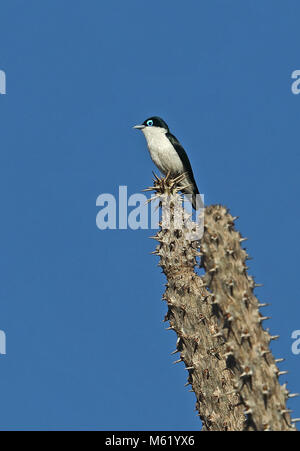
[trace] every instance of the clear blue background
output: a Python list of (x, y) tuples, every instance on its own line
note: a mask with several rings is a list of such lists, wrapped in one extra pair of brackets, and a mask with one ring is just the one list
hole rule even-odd
[[(47, 0), (8, 0), (0, 4), (0, 68), (7, 73), (7, 96), (0, 96), (0, 192), (1, 214), (0, 267), (0, 328), (7, 333), (7, 356), (0, 356), (0, 429), (141, 429), (198, 430), (200, 423), (194, 412), (195, 396), (185, 388), (186, 374), (182, 365), (172, 365), (176, 336), (161, 322), (167, 307), (160, 301), (164, 288), (164, 279), (151, 252), (156, 244), (147, 238), (153, 231), (101, 231), (96, 228), (96, 197), (103, 192), (118, 194), (118, 185), (127, 185), (129, 194), (139, 192), (151, 183), (152, 164), (142, 134), (132, 130), (131, 126), (154, 114), (162, 116), (188, 151), (199, 187), (207, 204), (220, 203), (230, 207), (232, 214), (241, 216), (237, 226), (248, 239), (247, 247), (253, 258), (250, 272), (265, 286), (257, 291), (260, 301), (273, 303), (265, 312), (273, 316), (268, 325), (272, 333), (282, 335), (272, 348), (276, 356), (287, 358), (280, 368), (289, 370), (289, 375), (281, 378), (292, 392), (300, 391), (299, 374), (300, 357), (291, 353), (291, 331), (300, 328), (299, 278), (300, 226), (299, 201), (299, 131), (300, 97), (291, 93), (291, 72), (300, 68), (299, 49), (300, 1), (255, 0), (247, 3), (236, 0), (151, 1)], [(300, 401), (294, 400), (288, 404), (300, 417)]]

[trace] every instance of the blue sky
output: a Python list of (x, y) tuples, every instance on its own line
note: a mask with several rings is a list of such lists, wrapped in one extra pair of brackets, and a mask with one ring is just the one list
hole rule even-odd
[[(270, 302), (268, 327), (282, 338), (272, 346), (275, 356), (287, 358), (280, 368), (290, 370), (282, 379), (293, 393), (300, 391), (299, 376), (300, 356), (291, 354), (292, 332), (300, 329), (299, 279), (300, 225), (299, 200), (299, 129), (300, 97), (291, 93), (291, 72), (300, 68), (299, 51), (300, 4), (297, 0), (241, 2), (237, 0), (193, 0), (187, 3), (172, 0), (145, 2), (138, 1), (58, 0), (8, 0), (0, 5), (0, 68), (7, 74), (7, 95), (0, 96), (1, 145), (0, 160), (1, 237), (0, 242), (0, 328), (7, 334), (7, 356), (0, 356), (0, 378), (1, 390), (0, 429), (198, 430), (201, 425), (194, 412), (195, 396), (185, 388), (186, 373), (181, 365), (172, 365), (176, 337), (162, 322), (166, 307), (161, 301), (165, 281), (151, 252), (156, 244), (148, 238), (153, 230), (99, 230), (96, 226), (96, 199), (100, 193), (118, 194), (118, 185), (127, 185), (129, 194), (139, 192), (150, 184), (152, 167), (142, 134), (130, 128), (152, 114), (162, 116), (187, 149), (199, 188), (207, 204), (219, 203), (227, 205), (233, 214), (239, 216), (238, 226), (243, 235), (248, 237), (247, 248), (254, 259), (250, 262), (251, 274), (265, 286), (256, 291), (261, 302)], [(293, 416), (300, 417), (300, 401), (294, 400), (288, 404), (295, 411)]]

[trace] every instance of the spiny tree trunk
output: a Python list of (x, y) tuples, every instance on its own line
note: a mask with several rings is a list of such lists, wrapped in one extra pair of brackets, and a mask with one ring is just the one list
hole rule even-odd
[[(203, 425), (203, 431), (234, 431), (249, 430), (262, 431), (266, 430), (289, 431), (296, 430), (285, 403), (290, 396), (285, 385), (281, 386), (278, 379), (281, 374), (269, 347), (271, 341), (277, 338), (264, 329), (261, 323), (268, 318), (259, 313), (260, 305), (254, 293), (255, 284), (252, 277), (247, 274), (247, 253), (241, 246), (243, 239), (234, 226), (234, 218), (230, 215), (227, 209), (219, 205), (206, 207), (204, 218), (204, 235), (200, 242), (190, 240), (191, 231), (195, 229), (195, 225), (184, 212), (181, 198), (177, 191), (177, 183), (168, 178), (164, 179), (155, 178), (153, 189), (164, 207), (170, 201), (171, 209), (168, 228), (161, 227), (155, 238), (159, 243), (154, 253), (160, 257), (160, 265), (167, 279), (166, 290), (163, 296), (167, 303), (168, 311), (164, 321), (169, 321), (170, 328), (176, 332), (178, 338), (174, 354), (178, 353), (177, 363), (184, 362), (188, 375), (188, 382), (197, 397), (196, 406)], [(174, 211), (180, 211), (185, 221), (185, 227), (177, 227)], [(199, 264), (199, 258), (205, 270), (205, 276), (196, 275), (195, 269)]]

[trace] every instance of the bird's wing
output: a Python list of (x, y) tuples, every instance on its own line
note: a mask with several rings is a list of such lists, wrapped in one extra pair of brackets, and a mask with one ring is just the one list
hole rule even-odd
[(188, 175), (191, 183), (193, 184), (193, 190), (194, 194), (199, 194), (199, 193), (196, 182), (195, 181), (192, 169), (189, 159), (184, 149), (180, 143), (175, 136), (170, 133), (167, 133), (167, 136), (170, 141), (176, 150)]

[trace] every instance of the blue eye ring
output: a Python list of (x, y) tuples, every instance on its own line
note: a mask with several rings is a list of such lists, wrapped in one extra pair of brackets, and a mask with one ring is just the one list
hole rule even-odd
[(147, 126), (153, 126), (153, 120), (148, 120), (147, 122)]

